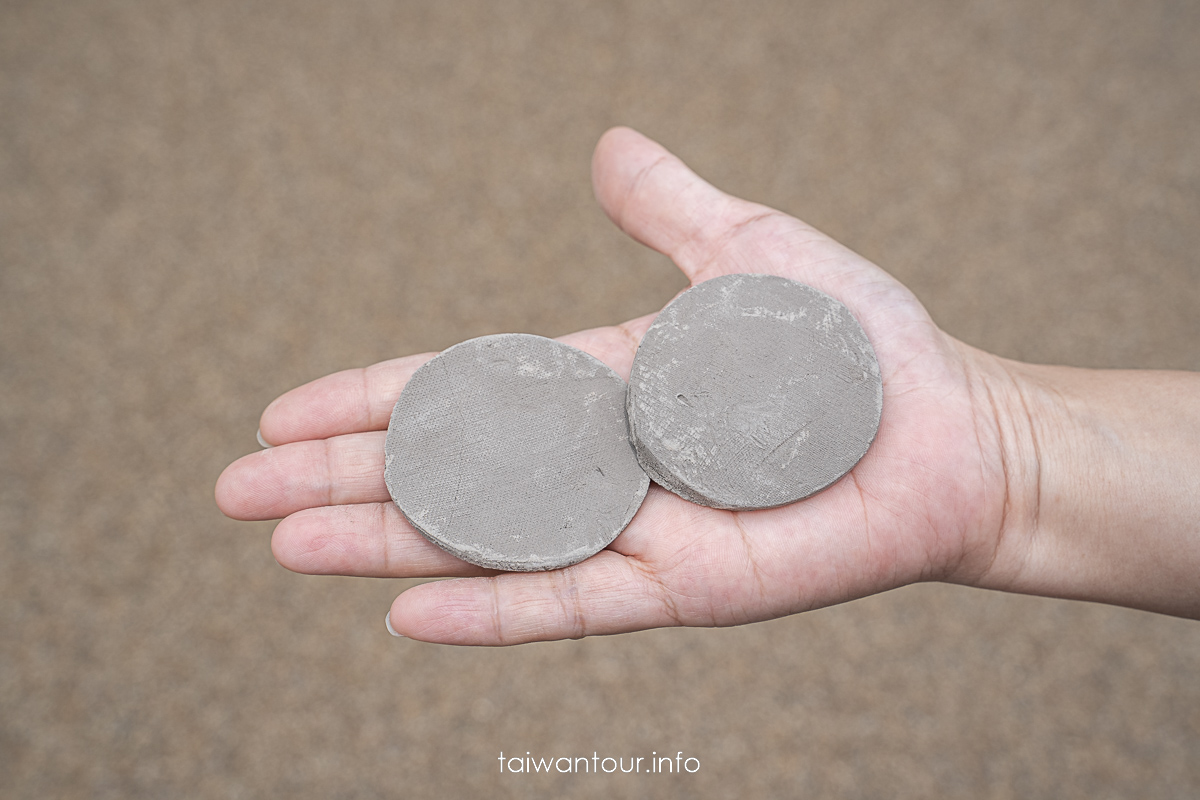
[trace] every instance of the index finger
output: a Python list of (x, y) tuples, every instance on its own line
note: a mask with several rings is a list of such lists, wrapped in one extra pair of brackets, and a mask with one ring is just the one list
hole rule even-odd
[(354, 433), (386, 429), (394, 405), (401, 391), (416, 370), (433, 357), (435, 353), (424, 353), (385, 361), (363, 368), (348, 369), (317, 379), (287, 392), (268, 405), (260, 419), (260, 436), (270, 446)]
[[(265, 442), (273, 446), (295, 442), (387, 429), (393, 408), (402, 390), (415, 371), (433, 357), (435, 353), (425, 353), (377, 363), (368, 367), (344, 370), (313, 381), (291, 390), (273, 401), (263, 413), (260, 422), (260, 435)], [(560, 340), (584, 351), (602, 361), (627, 380), (638, 343), (653, 319), (653, 314), (620, 325), (587, 330), (564, 336)]]

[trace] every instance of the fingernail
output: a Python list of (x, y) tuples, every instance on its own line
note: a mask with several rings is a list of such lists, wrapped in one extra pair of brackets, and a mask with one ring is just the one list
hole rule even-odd
[(399, 638), (407, 638), (400, 634), (394, 629), (390, 620), (390, 611), (385, 617), (385, 624), (388, 631), (392, 636)]
[(263, 437), (260, 428), (256, 434), (257, 440), (261, 447), (265, 449), (274, 447), (265, 441)]

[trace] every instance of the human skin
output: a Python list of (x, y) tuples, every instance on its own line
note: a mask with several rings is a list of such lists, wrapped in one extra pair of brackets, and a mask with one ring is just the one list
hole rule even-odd
[[(594, 191), (605, 212), (627, 235), (672, 258), (692, 283), (736, 272), (772, 273), (807, 283), (839, 299), (852, 310), (874, 345), (883, 378), (884, 407), (878, 436), (865, 457), (843, 479), (809, 499), (769, 510), (734, 512), (697, 506), (653, 485), (635, 519), (606, 550), (572, 567), (541, 573), (493, 573), (460, 561), (423, 539), (390, 501), (383, 477), (383, 440), (392, 408), (410, 374), (434, 354), (411, 356), (324, 377), (282, 395), (261, 416), (261, 436), (274, 447), (241, 458), (225, 469), (216, 486), (217, 504), (230, 517), (249, 520), (280, 519), (271, 542), (279, 563), (301, 573), (396, 577), (452, 577), (411, 587), (393, 602), (388, 620), (397, 632), (413, 639), (456, 644), (503, 645), (678, 625), (727, 626), (769, 619), (834, 604), (921, 581), (941, 581), (1015, 592), (1103, 602), (1200, 619), (1200, 375), (1179, 372), (1094, 370), (1032, 365), (1006, 360), (968, 346), (938, 329), (914, 295), (883, 270), (794, 217), (725, 194), (706, 183), (662, 147), (630, 129), (615, 128), (600, 138), (593, 160)], [(561, 338), (604, 361), (627, 380), (638, 342), (654, 315)]]

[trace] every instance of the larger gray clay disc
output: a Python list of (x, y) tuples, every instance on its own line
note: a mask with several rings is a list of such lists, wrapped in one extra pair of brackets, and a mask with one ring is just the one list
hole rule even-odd
[(554, 569), (576, 563), (606, 547), (633, 518), (650, 485), (630, 446), (625, 415), (626, 383), (602, 362), (576, 348), (542, 337), (523, 334), (502, 334), (467, 340), (444, 351), (415, 372), (394, 407), (385, 444), (385, 478), (390, 494), (408, 520), (431, 541), (463, 560), (494, 569), (528, 571)]
[(812, 287), (777, 276), (738, 274), (711, 279), (684, 292), (661, 312), (641, 342), (634, 361), (627, 400), (631, 437), (641, 465), (657, 483), (687, 499), (710, 507), (741, 510), (775, 507), (809, 496), (837, 480), (862, 458), (876, 435), (882, 411), (882, 383), (874, 351), (860, 325), (842, 303)]

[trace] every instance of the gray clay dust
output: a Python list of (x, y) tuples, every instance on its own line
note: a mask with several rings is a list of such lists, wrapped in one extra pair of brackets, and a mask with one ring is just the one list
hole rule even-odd
[(428, 539), (459, 558), (484, 567), (516, 571), (550, 570), (576, 563), (606, 547), (633, 518), (650, 485), (630, 445), (625, 415), (626, 383), (596, 358), (562, 343), (528, 334), (501, 334), (473, 339), (450, 347), (415, 372), (394, 407), (385, 446), (385, 478), (390, 494), (407, 519)]
[(877, 432), (882, 412), (882, 382), (874, 351), (860, 325), (841, 302), (807, 285), (776, 276), (739, 274), (711, 279), (684, 292), (661, 312), (640, 343), (632, 369), (627, 404), (631, 437), (640, 463), (656, 482), (684, 498), (709, 507), (744, 510), (768, 508), (791, 503), (827, 487), (851, 469), (867, 451)]

